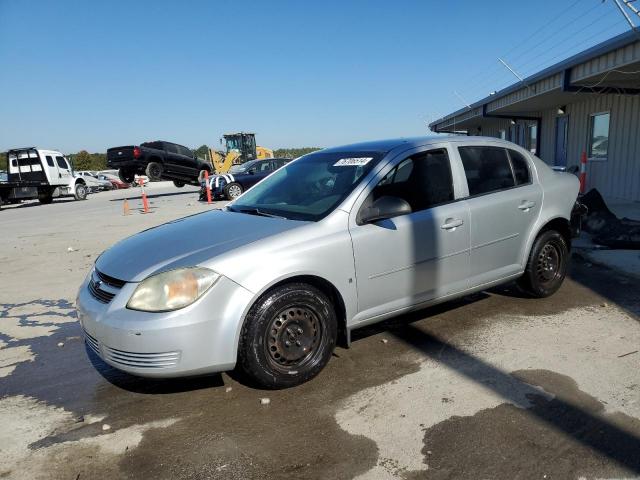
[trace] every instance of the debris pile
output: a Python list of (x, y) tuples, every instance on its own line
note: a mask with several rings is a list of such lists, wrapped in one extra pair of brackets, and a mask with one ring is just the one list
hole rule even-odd
[(640, 221), (625, 218), (619, 219), (607, 206), (602, 196), (597, 189), (592, 189), (578, 200), (587, 207), (588, 211), (586, 219), (583, 223), (583, 229), (592, 235), (595, 243), (606, 246), (613, 249), (640, 249)]

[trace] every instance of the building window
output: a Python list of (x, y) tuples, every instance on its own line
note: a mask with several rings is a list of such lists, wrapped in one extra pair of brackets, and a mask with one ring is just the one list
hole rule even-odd
[(499, 131), (499, 138), (503, 140), (506, 140), (506, 130), (502, 129), (500, 130)]
[(538, 133), (537, 124), (532, 124), (527, 126), (527, 132), (526, 147), (532, 154), (537, 155), (537, 137)]
[(608, 147), (609, 135), (610, 115), (609, 111), (604, 113), (591, 114), (590, 118), (589, 135), (589, 158), (593, 160), (606, 160), (608, 156)]

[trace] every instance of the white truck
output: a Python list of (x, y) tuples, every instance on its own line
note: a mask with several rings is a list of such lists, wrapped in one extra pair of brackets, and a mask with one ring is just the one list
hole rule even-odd
[(52, 202), (53, 198), (62, 197), (73, 197), (77, 200), (83, 200), (87, 198), (88, 188), (84, 178), (74, 176), (72, 166), (62, 153), (57, 151), (40, 149), (33, 147), (8, 150), (7, 155), (7, 182), (0, 183), (0, 204), (30, 199), (38, 199), (40, 203), (47, 204)]

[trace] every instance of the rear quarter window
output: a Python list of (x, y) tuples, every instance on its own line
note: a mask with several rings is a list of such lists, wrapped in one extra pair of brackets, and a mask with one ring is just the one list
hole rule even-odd
[(525, 157), (519, 153), (513, 150), (509, 149), (508, 151), (511, 162), (513, 168), (513, 172), (515, 179), (517, 185), (521, 185), (531, 183), (531, 175), (530, 170), (529, 163)]
[(465, 171), (470, 196), (480, 195), (498, 191), (509, 188), (514, 187), (515, 183), (506, 149), (498, 147), (480, 146), (466, 146), (458, 148)]

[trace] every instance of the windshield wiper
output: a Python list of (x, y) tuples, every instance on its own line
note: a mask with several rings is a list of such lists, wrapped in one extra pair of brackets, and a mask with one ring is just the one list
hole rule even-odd
[(268, 217), (272, 218), (287, 219), (286, 217), (266, 212), (257, 208), (246, 208), (228, 207), (231, 211), (235, 212), (248, 214), (252, 215)]

